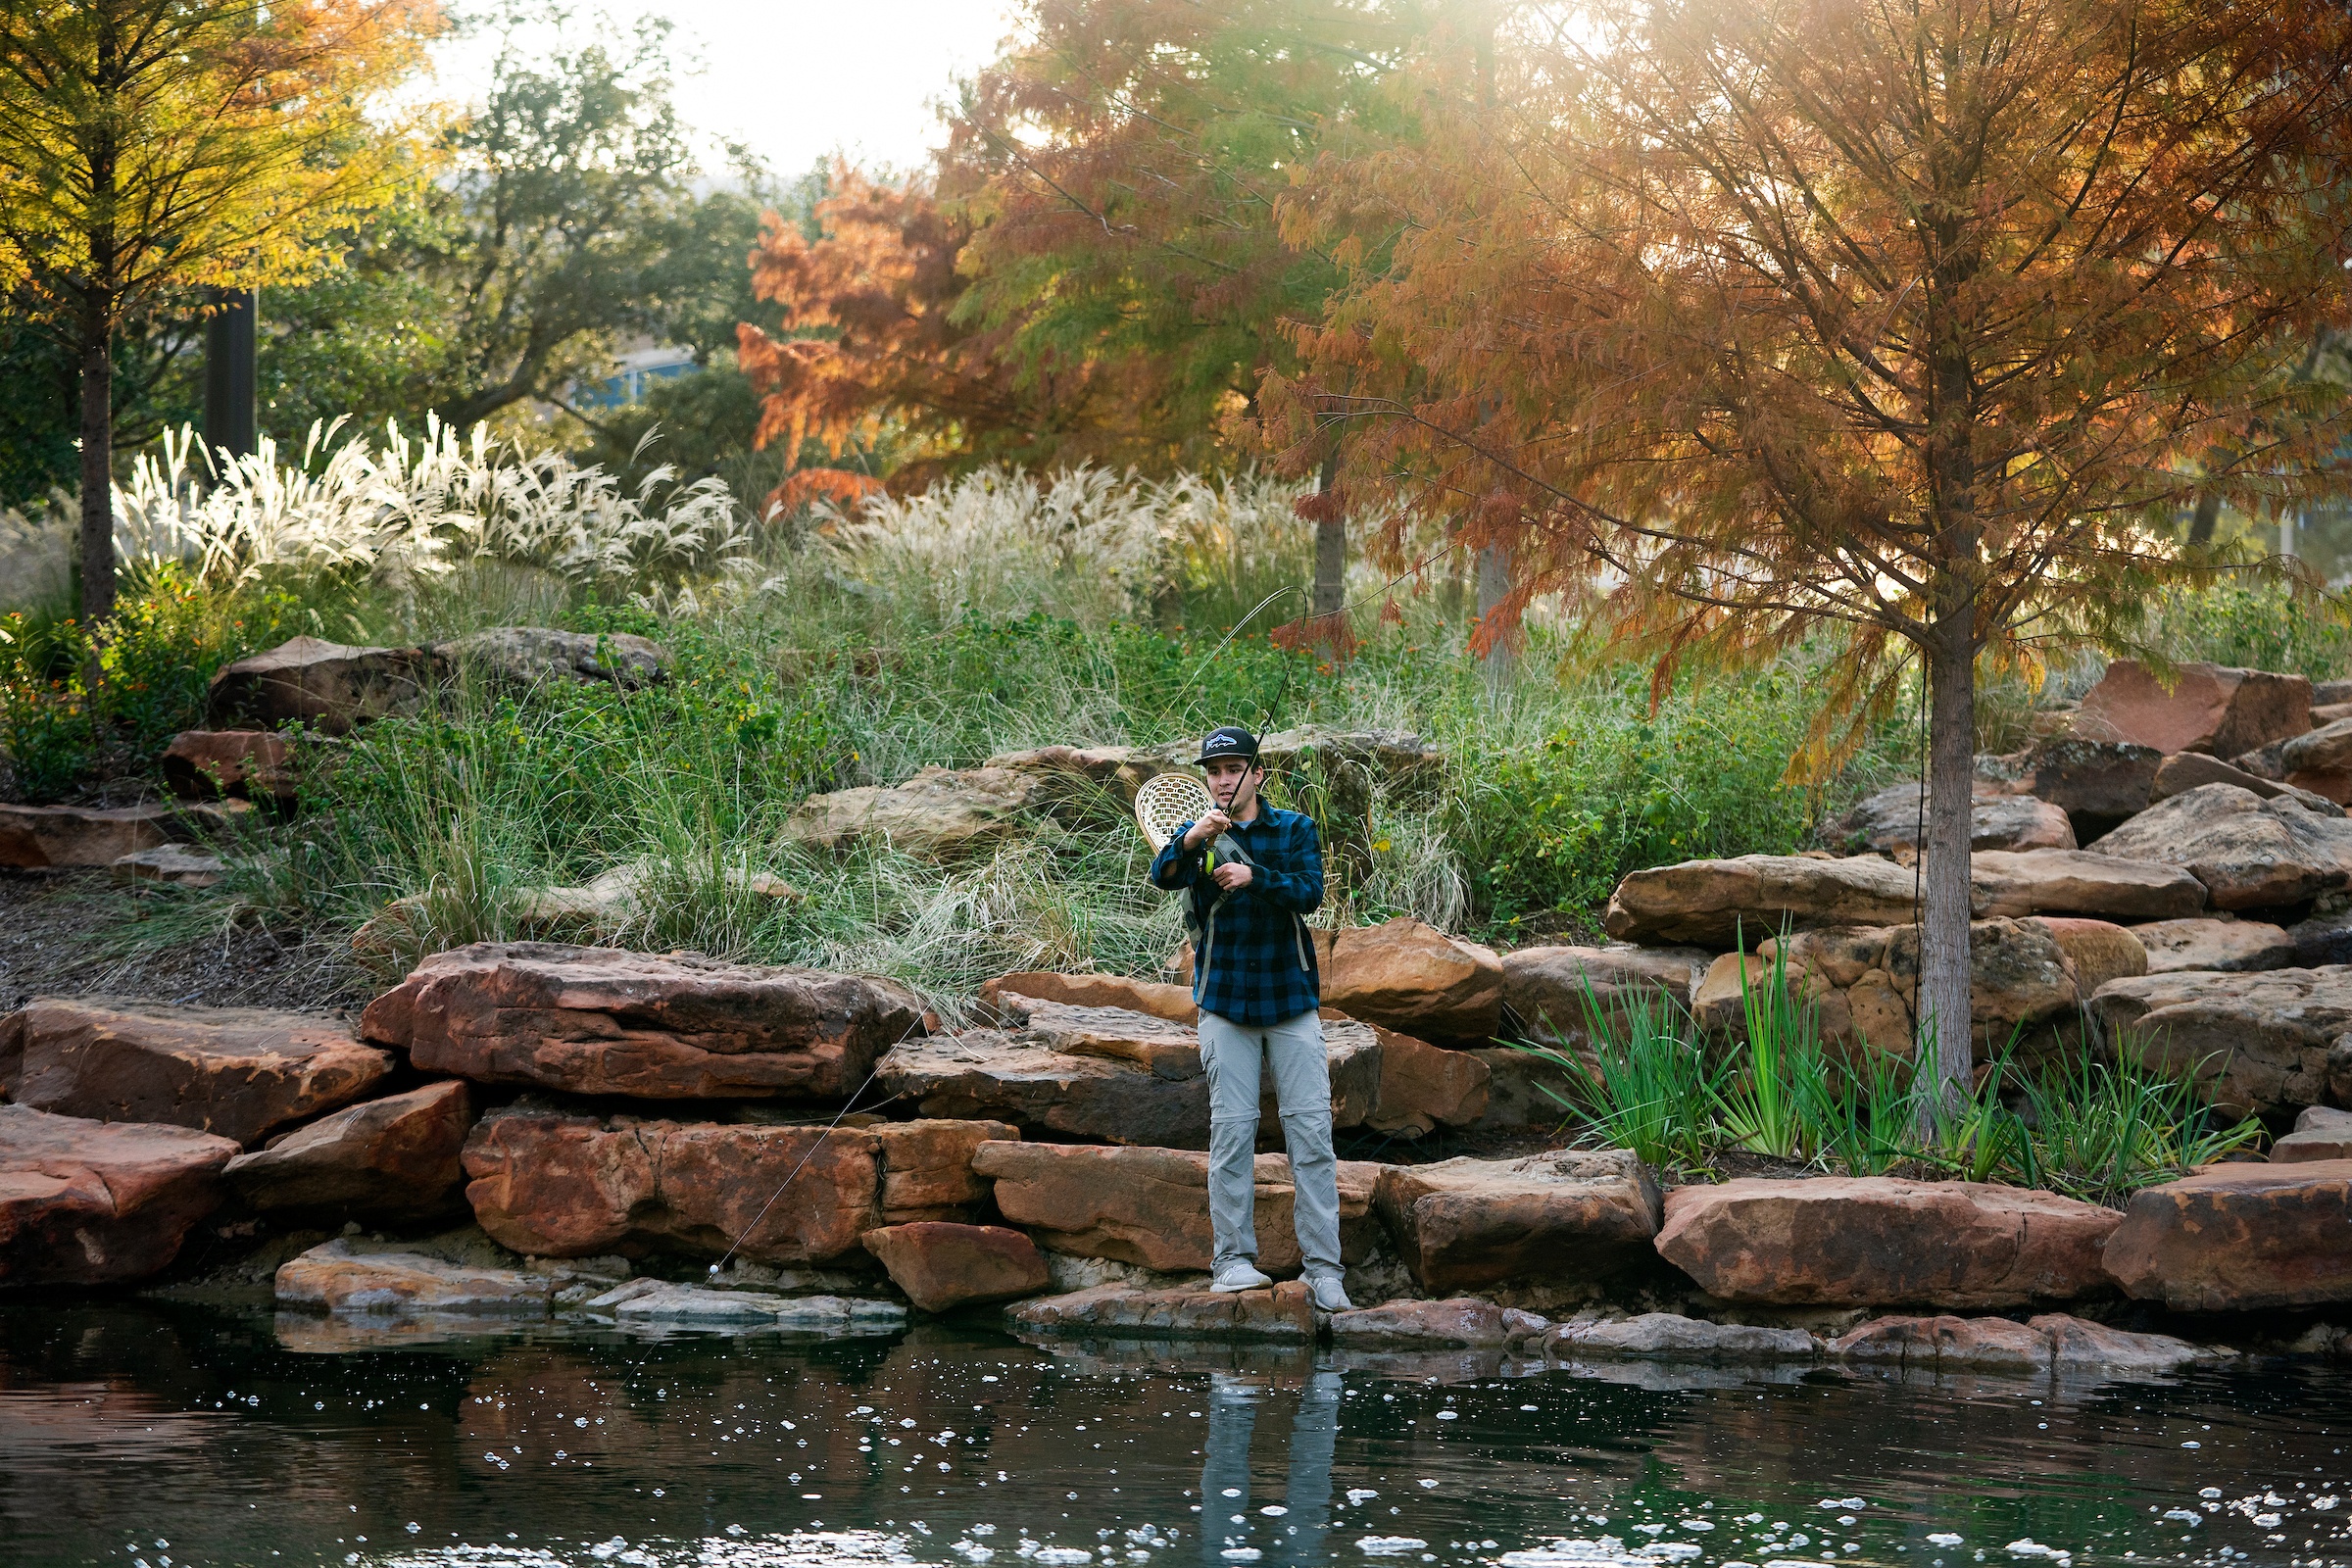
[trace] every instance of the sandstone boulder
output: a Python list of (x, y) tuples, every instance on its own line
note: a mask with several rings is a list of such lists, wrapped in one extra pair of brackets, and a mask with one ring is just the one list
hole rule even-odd
[(1436, 1127), (1476, 1125), (1487, 1110), (1491, 1070), (1483, 1060), (1468, 1052), (1446, 1050), (1390, 1030), (1375, 1030), (1379, 1043), (1379, 1076), (1376, 1097), (1362, 1123), (1375, 1131), (1415, 1138), (1434, 1132)]
[(522, 1270), (451, 1260), (422, 1250), (378, 1249), (339, 1239), (318, 1246), (281, 1265), (275, 1278), (275, 1296), (279, 1306), (340, 1314), (406, 1313), (461, 1313), (470, 1315), (546, 1316), (558, 1282), (553, 1276)]
[(2352, 719), (2338, 718), (2309, 731), (2284, 739), (2279, 752), (2280, 761), (2290, 774), (2308, 771), (2339, 771), (2352, 767)]
[(1685, 1011), (1692, 1005), (1695, 991), (1714, 956), (1702, 948), (1644, 948), (1627, 944), (1603, 947), (1545, 946), (1517, 949), (1501, 956), (1504, 1016), (1519, 1029), (1557, 1039), (1580, 1040), (1588, 1032), (1590, 1008), (1596, 1006), (1603, 1018), (1618, 1017), (1637, 997), (1663, 997)]
[(470, 1090), (463, 1081), (450, 1080), (334, 1111), (231, 1161), (223, 1173), (229, 1189), (253, 1209), (403, 1221), (438, 1216), (460, 1202), (464, 1176), (461, 1154), (473, 1121)]
[(642, 636), (622, 633), (584, 633), (538, 627), (492, 627), (432, 646), (429, 652), (436, 673), (445, 678), (472, 678), (507, 688), (524, 688), (558, 680), (602, 682), (631, 689), (664, 680), (671, 658), (665, 649)]
[[(1042, 1247), (1064, 1254), (1114, 1259), (1165, 1272), (1208, 1269), (1212, 1256), (1205, 1153), (1168, 1149), (1006, 1143), (984, 1146), (974, 1156), (973, 1170), (994, 1181), (997, 1206), (1007, 1222), (1026, 1228)], [(1286, 1155), (1256, 1155), (1253, 1215), (1258, 1266), (1270, 1274), (1295, 1274), (1301, 1265), (1293, 1220), (1293, 1189)], [(1370, 1254), (1379, 1233), (1370, 1209), (1379, 1166), (1342, 1160), (1338, 1167), (1343, 1261), (1355, 1262)]]
[(1686, 943), (1719, 950), (1755, 944), (1788, 926), (1797, 929), (1836, 925), (1891, 925), (1912, 919), (1917, 882), (1913, 871), (1873, 856), (1838, 859), (1754, 855), (1726, 859), (1694, 860), (1629, 873), (1615, 888), (1603, 920), (1611, 937), (1652, 945)]
[(510, 908), (518, 925), (534, 936), (590, 935), (600, 941), (618, 937), (657, 907), (666, 892), (683, 891), (692, 896), (710, 893), (745, 902), (772, 900), (797, 902), (805, 896), (779, 876), (743, 865), (713, 867), (706, 863), (680, 867), (649, 857), (621, 863), (577, 886), (542, 886), (517, 889)]
[[(1028, 1022), (1015, 1030), (980, 1030), (909, 1042), (893, 1049), (880, 1064), (878, 1082), (885, 1091), (914, 1102), (929, 1116), (994, 1116), (1032, 1130), (1119, 1143), (1178, 1149), (1206, 1148), (1209, 1104), (1194, 1029), (1125, 1009), (1027, 1001), (1015, 1008)], [(1324, 1023), (1336, 1127), (1363, 1126), (1380, 1100), (1382, 1065), (1380, 1038), (1368, 1024), (1327, 1016)], [(1270, 1113), (1275, 1105), (1271, 1076), (1266, 1075), (1262, 1102)], [(1269, 1113), (1263, 1132), (1273, 1138), (1278, 1125)]]
[[(1823, 842), (1849, 854), (1876, 853), (1901, 860), (1916, 857), (1921, 847), (1924, 819), (1922, 787), (1915, 782), (1891, 786), (1870, 797), (1822, 829)], [(2074, 850), (2078, 844), (2071, 820), (2062, 808), (2030, 795), (1998, 795), (1980, 793), (1971, 802), (1971, 845), (1974, 850), (2020, 851), (2041, 849)]]
[(2062, 1380), (2082, 1378), (2108, 1378), (2127, 1380), (2164, 1376), (2195, 1362), (2214, 1358), (2216, 1353), (2171, 1336), (2125, 1332), (2067, 1314), (2045, 1314), (2031, 1318), (2027, 1326), (2047, 1336), (2051, 1345), (2053, 1372)]
[(1315, 1334), (1314, 1313), (1306, 1285), (1290, 1281), (1265, 1291), (1220, 1294), (1200, 1288), (1145, 1292), (1117, 1284), (1025, 1301), (1007, 1310), (1008, 1321), (1016, 1331), (1045, 1335), (1163, 1339), (1311, 1341)]
[(1555, 1059), (1516, 1047), (1492, 1047), (1465, 1053), (1484, 1062), (1489, 1070), (1487, 1106), (1474, 1125), (1482, 1129), (1512, 1131), (1550, 1130), (1559, 1127), (1569, 1114), (1562, 1101), (1571, 1097), (1573, 1085), (1567, 1073)]
[(1440, 1300), (1400, 1299), (1332, 1315), (1330, 1327), (1334, 1344), (1361, 1348), (1480, 1348), (1506, 1346), (1544, 1322), (1528, 1313), (1507, 1310), (1475, 1296)]
[(1054, 775), (1004, 768), (950, 770), (933, 766), (895, 786), (863, 786), (811, 796), (791, 811), (780, 836), (786, 841), (836, 852), (864, 841), (880, 841), (906, 854), (939, 856), (971, 849), (1017, 832), (1066, 793)]
[(1737, 1301), (1851, 1306), (1916, 1304), (1996, 1310), (2039, 1300), (2073, 1298), (2108, 1287), (2099, 1250), (2121, 1218), (2111, 1210), (2043, 1192), (1963, 1182), (1932, 1183), (1886, 1178), (1741, 1179), (1716, 1186), (1680, 1188), (1668, 1196), (1656, 1250), (1714, 1297)]
[(417, 1067), (486, 1082), (533, 1084), (573, 1093), (662, 1100), (794, 1097), (840, 1099), (857, 1090), (888, 1048), (923, 1029), (923, 1005), (906, 987), (875, 977), (537, 943), (483, 943), (436, 955), (365, 1009), (361, 1030), (367, 1039), (407, 1049)]
[(892, 1281), (923, 1311), (944, 1312), (957, 1306), (1001, 1301), (1038, 1295), (1052, 1288), (1048, 1268), (1035, 1244), (1019, 1231), (994, 1226), (966, 1225), (933, 1221), (884, 1227), (865, 1233), (862, 1245), (880, 1260)]
[(161, 771), (173, 794), (184, 799), (245, 798), (290, 804), (298, 793), (292, 746), (286, 737), (272, 731), (253, 730), (209, 731), (193, 730), (176, 734), (161, 758)]
[(991, 756), (983, 762), (982, 767), (1044, 776), (1057, 792), (1082, 800), (1090, 792), (1113, 801), (1121, 808), (1130, 808), (1142, 785), (1160, 773), (1179, 769), (1190, 771), (1190, 756), (1175, 760), (1146, 749), (1114, 746), (1085, 748), (1056, 745)]
[(2085, 738), (2139, 744), (2164, 753), (2197, 752), (2228, 759), (2309, 730), (2312, 685), (2305, 677), (2194, 662), (2180, 664), (2170, 687), (2137, 661), (2118, 660), (2080, 702), (2073, 733)]
[(2342, 807), (2323, 794), (2250, 772), (2219, 759), (2196, 753), (2181, 753), (2166, 759), (2158, 770), (2151, 794), (2151, 805), (2208, 784), (2223, 783), (2242, 788), (2262, 799), (2290, 796), (2306, 808), (2323, 815), (2341, 814)]
[(2352, 962), (2352, 906), (2343, 894), (2326, 896), (2315, 904), (2313, 914), (2287, 927), (2284, 934), (2291, 947), (2291, 954), (2279, 966), (2314, 968)]
[(2227, 1115), (2253, 1114), (2352, 1098), (2352, 967), (2340, 966), (2238, 974), (2196, 972), (2161, 973), (2111, 981), (2092, 995), (2092, 1010), (2107, 1037), (2130, 1054), (2167, 1073), (2196, 1076), (2202, 1094)]
[(2021, 1375), (2047, 1374), (2052, 1364), (2052, 1347), (2047, 1334), (2000, 1317), (1966, 1318), (1948, 1315), (1932, 1317), (1882, 1317), (1863, 1324), (1831, 1343), (1830, 1353), (1843, 1360), (1887, 1363), (1929, 1372), (1984, 1371)]
[(697, 1124), (577, 1114), (523, 1105), (485, 1116), (464, 1149), (468, 1200), (482, 1228), (502, 1245), (532, 1256), (643, 1255), (658, 1252), (719, 1256), (731, 1247), (753, 1261), (803, 1263), (835, 1259), (860, 1251), (861, 1236), (879, 1227), (924, 1220), (966, 1220), (987, 1193), (969, 1167), (978, 1145), (1017, 1136), (1001, 1123), (923, 1121), (839, 1128)]
[(2006, 793), (2034, 796), (2067, 812), (2080, 840), (2148, 807), (2165, 753), (2149, 746), (2071, 736), (2043, 738), (2015, 756), (1978, 758), (1977, 774), (1980, 788), (1990, 787)]
[(21, 1105), (102, 1121), (161, 1123), (195, 1128), (250, 1146), (278, 1127), (344, 1105), (366, 1094), (392, 1069), (389, 1054), (354, 1041), (349, 1026), (333, 1018), (251, 1008), (178, 1007), (150, 1003), (85, 998), (37, 1000), (0, 1022), (0, 1089)]
[(433, 681), (432, 657), (422, 650), (345, 646), (302, 635), (278, 647), (227, 664), (213, 677), (208, 698), (208, 717), (216, 731), (251, 727), (275, 729), (297, 721), (325, 734), (342, 734), (370, 719), (414, 710)]
[(162, 803), (121, 808), (43, 807), (0, 804), (0, 866), (17, 871), (110, 866), (125, 856), (162, 846), (179, 822), (179, 813)]
[(2318, 1161), (2352, 1160), (2352, 1112), (2322, 1106), (2310, 1106), (2302, 1110), (2296, 1120), (2293, 1131), (2274, 1144), (2270, 1157), (2273, 1163), (2298, 1163)]
[(1578, 1283), (1603, 1279), (1645, 1260), (1657, 1232), (1660, 1201), (1655, 1180), (1639, 1159), (1626, 1151), (1557, 1152), (1503, 1161), (1459, 1157), (1430, 1164), (1381, 1168), (1376, 1193), (1378, 1211), (1407, 1268), (1424, 1289), (1458, 1290), (1502, 1282)]
[(220, 1202), (219, 1174), (238, 1149), (226, 1139), (178, 1127), (147, 1123), (108, 1123), (49, 1113), (21, 1104), (0, 1104), (0, 1286), (115, 1284), (147, 1278), (172, 1264), (189, 1231)]
[(2287, 932), (2273, 924), (2224, 915), (2154, 922), (2131, 928), (2146, 954), (2147, 973), (2162, 974), (2188, 971), (2246, 972), (2283, 967), (2297, 963), (2297, 948)]
[(2089, 851), (1984, 852), (1972, 857), (1972, 913), (1978, 918), (2072, 915), (2125, 922), (2182, 917), (2200, 912), (2206, 901), (2205, 886), (2178, 865), (2145, 857), (2132, 858), (2103, 838)]
[(2352, 885), (2352, 819), (2319, 815), (2286, 797), (2265, 800), (2232, 785), (2212, 783), (2164, 801), (2098, 841), (2092, 854), (2162, 861), (2185, 867), (2204, 885), (2215, 907), (2233, 910), (2297, 904)]
[(1503, 966), (1493, 950), (1448, 936), (1419, 921), (1397, 917), (1378, 926), (1314, 931), (1324, 1005), (1359, 1020), (1427, 1041), (1485, 1041), (1500, 1027)]
[(2256, 1311), (2352, 1301), (2352, 1161), (2325, 1160), (2282, 1164), (2233, 1163), (2207, 1168), (2181, 1180), (2138, 1192), (2105, 1247), (2105, 1266), (2131, 1296), (2182, 1311)]
[(1813, 1336), (1804, 1330), (1717, 1323), (1660, 1311), (1624, 1319), (1558, 1324), (1546, 1333), (1542, 1346), (1547, 1359), (1568, 1360), (1592, 1357), (1741, 1362), (1814, 1359), (1820, 1348)]
[(1061, 1003), (1073, 1005), (1125, 1008), (1176, 1023), (1194, 1024), (1199, 1011), (1188, 987), (1104, 974), (1069, 974), (1028, 970), (997, 977), (981, 986), (977, 1000), (991, 1007), (1018, 1007), (1017, 999)]

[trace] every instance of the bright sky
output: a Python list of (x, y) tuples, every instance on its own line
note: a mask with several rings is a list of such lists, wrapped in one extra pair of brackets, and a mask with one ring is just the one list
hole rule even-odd
[[(651, 14), (671, 20), (680, 55), (678, 104), (689, 123), (712, 135), (746, 142), (781, 174), (794, 175), (837, 151), (869, 166), (912, 167), (944, 134), (934, 105), (952, 98), (954, 81), (992, 59), (1010, 26), (1011, 6), (997, 0), (579, 0), (580, 24), (623, 37), (637, 19)], [(496, 41), (477, 38), (444, 45), (439, 58), (440, 95), (460, 102), (478, 93)]]

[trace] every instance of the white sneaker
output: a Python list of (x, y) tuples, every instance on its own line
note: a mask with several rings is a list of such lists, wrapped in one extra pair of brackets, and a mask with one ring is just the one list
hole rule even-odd
[(1314, 1306), (1322, 1311), (1334, 1313), (1352, 1310), (1352, 1303), (1345, 1291), (1342, 1277), (1336, 1274), (1312, 1276), (1308, 1281)]
[(1215, 1271), (1210, 1289), (1219, 1293), (1236, 1293), (1270, 1288), (1274, 1282), (1245, 1259), (1234, 1259), (1218, 1267)]

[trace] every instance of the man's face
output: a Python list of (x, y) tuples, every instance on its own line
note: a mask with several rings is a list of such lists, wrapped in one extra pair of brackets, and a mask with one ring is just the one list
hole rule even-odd
[(1205, 777), (1213, 798), (1221, 808), (1230, 810), (1255, 767), (1250, 760), (1237, 757), (1214, 759), (1205, 764)]

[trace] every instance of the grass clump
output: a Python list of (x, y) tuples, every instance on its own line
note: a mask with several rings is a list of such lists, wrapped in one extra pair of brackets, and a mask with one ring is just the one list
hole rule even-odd
[(2142, 1187), (2177, 1179), (2213, 1160), (2258, 1147), (2266, 1132), (2254, 1117), (2226, 1123), (2201, 1102), (2194, 1081), (2105, 1055), (2084, 1038), (2027, 1068), (1999, 1055), (1955, 1112), (1939, 1118), (1926, 1114), (1932, 1086), (1910, 1057), (1867, 1050), (1835, 1051), (1822, 1038), (1817, 1009), (1793, 987), (1777, 957), (1767, 973), (1742, 984), (1743, 1037), (1710, 1049), (1693, 1022), (1664, 991), (1649, 990), (1603, 1004), (1588, 985), (1584, 1004), (1585, 1048), (1521, 1041), (1517, 1048), (1558, 1069), (1567, 1091), (1540, 1085), (1589, 1140), (1628, 1149), (1659, 1168), (1704, 1179), (1743, 1155), (1850, 1177), (1897, 1174), (2034, 1187), (2115, 1207)]

